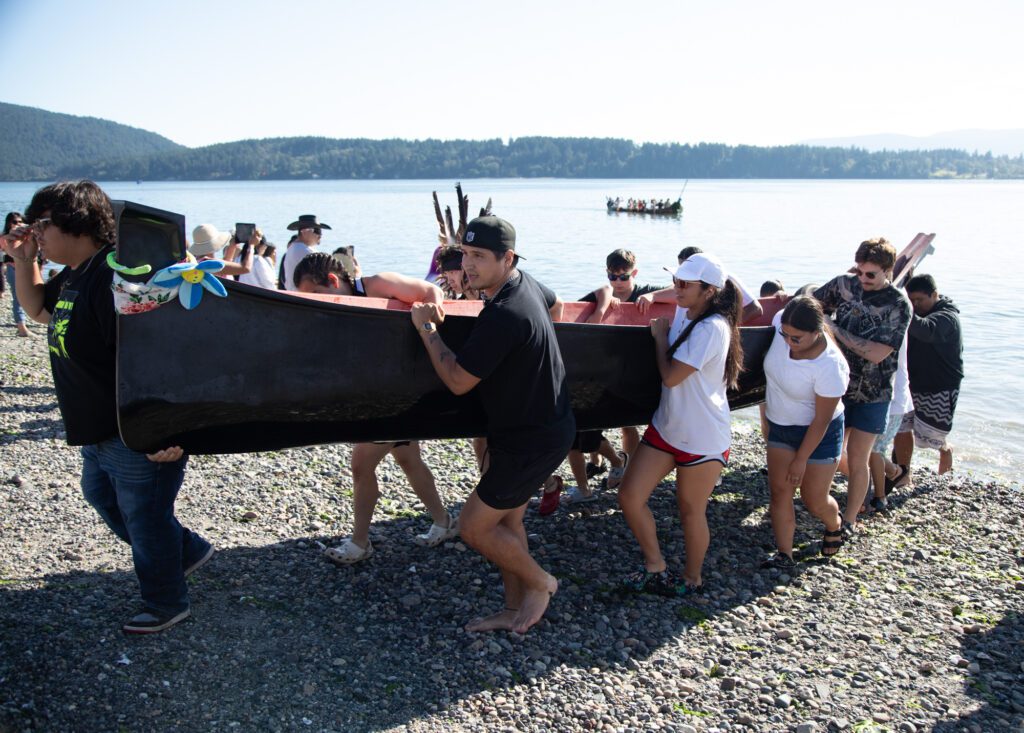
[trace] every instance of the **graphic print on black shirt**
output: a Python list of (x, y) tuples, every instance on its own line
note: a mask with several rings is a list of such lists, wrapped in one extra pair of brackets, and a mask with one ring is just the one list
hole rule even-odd
[(49, 349), (52, 356), (65, 359), (69, 358), (66, 342), (66, 338), (71, 316), (78, 293), (77, 291), (69, 288), (64, 288), (60, 292), (49, 322), (47, 331)]

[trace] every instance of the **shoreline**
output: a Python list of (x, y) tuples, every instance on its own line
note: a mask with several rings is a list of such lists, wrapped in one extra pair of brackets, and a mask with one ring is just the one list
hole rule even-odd
[[(892, 517), (867, 519), (864, 531), (830, 563), (808, 561), (791, 577), (758, 568), (771, 546), (763, 445), (754, 431), (735, 431), (732, 461), (708, 509), (713, 540), (704, 569), (709, 592), (692, 601), (618, 594), (615, 586), (639, 563), (639, 552), (609, 491), (580, 512), (526, 517), (532, 552), (562, 584), (544, 621), (524, 637), (508, 633), (468, 634), (460, 628), (471, 616), (500, 607), (497, 570), (457, 540), (431, 550), (415, 546), (411, 538), (430, 524), (391, 458), (377, 469), (383, 495), (370, 533), (378, 552), (364, 563), (341, 570), (320, 559), (321, 549), (347, 533), (351, 520), (349, 448), (339, 444), (269, 453), (192, 457), (178, 504), (179, 516), (219, 548), (211, 563), (190, 579), (193, 619), (145, 640), (124, 638), (118, 626), (138, 602), (128, 549), (114, 538), (80, 495), (78, 450), (64, 445), (41, 327), (31, 339), (17, 338), (7, 323), (0, 330), (0, 453), (0, 731), (53, 730), (524, 730), (892, 730), (1024, 730), (1024, 493), (1008, 483), (915, 467), (913, 490), (894, 492)], [(423, 448), (444, 502), (459, 505), (475, 484), (475, 467), (468, 441), (433, 441)], [(651, 502), (670, 564), (679, 567), (682, 545), (672, 485), (664, 483)], [(821, 540), (821, 527), (798, 507), (796, 543), (812, 554)], [(842, 504), (846, 484), (840, 478), (833, 489)]]

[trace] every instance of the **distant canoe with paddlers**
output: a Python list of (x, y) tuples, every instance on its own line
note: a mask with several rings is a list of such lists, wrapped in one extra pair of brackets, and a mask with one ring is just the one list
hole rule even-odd
[(629, 199), (625, 203), (619, 198), (613, 198), (608, 197), (606, 204), (609, 213), (624, 213), (669, 216), (679, 216), (683, 210), (683, 206), (681, 202), (681, 197), (668, 204)]

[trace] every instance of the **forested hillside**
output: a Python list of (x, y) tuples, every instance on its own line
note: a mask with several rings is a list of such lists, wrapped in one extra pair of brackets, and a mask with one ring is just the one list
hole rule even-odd
[(0, 103), (4, 123), (0, 132), (0, 180), (51, 180), (55, 178), (89, 177), (99, 180), (224, 180), (480, 178), (487, 177), (647, 178), (825, 178), (902, 179), (951, 178), (1024, 178), (1024, 155), (1011, 158), (953, 150), (888, 151), (872, 152), (861, 149), (799, 145), (772, 147), (732, 146), (721, 144), (637, 144), (623, 139), (524, 137), (508, 140), (381, 140), (308, 137), (247, 140), (189, 149), (152, 133), (93, 118), (82, 118)]
[(0, 180), (48, 180), (58, 175), (58, 171), (68, 168), (87, 168), (91, 161), (116, 159), (121, 157), (138, 158), (165, 151), (184, 150), (182, 146), (154, 133), (101, 119), (63, 114), (0, 102)]

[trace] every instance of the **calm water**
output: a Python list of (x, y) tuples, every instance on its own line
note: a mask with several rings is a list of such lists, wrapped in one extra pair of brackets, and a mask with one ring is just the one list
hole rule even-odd
[[(790, 290), (806, 282), (822, 282), (849, 267), (858, 242), (882, 234), (901, 248), (919, 231), (936, 232), (936, 251), (919, 270), (935, 275), (941, 292), (952, 297), (961, 308), (965, 334), (966, 370), (953, 437), (960, 468), (1019, 482), (1024, 475), (1024, 460), (1018, 447), (1024, 437), (1024, 340), (1017, 313), (1024, 288), (1024, 275), (1014, 256), (1024, 244), (1024, 182), (950, 181), (690, 181), (684, 196), (685, 213), (681, 219), (606, 214), (604, 196), (675, 198), (682, 186), (680, 181), (524, 180), (463, 180), (472, 215), (492, 196), (495, 212), (515, 224), (526, 269), (571, 301), (604, 282), (604, 255), (622, 246), (639, 254), (640, 282), (667, 283), (660, 266), (675, 264), (675, 253), (685, 245), (698, 245), (720, 256), (752, 290), (767, 278), (780, 278)], [(430, 192), (437, 189), (443, 205), (455, 206), (454, 181), (440, 181), (340, 181), (105, 184), (109, 195), (186, 214), (188, 229), (207, 221), (225, 230), (238, 221), (254, 221), (279, 245), (287, 241), (286, 225), (303, 213), (315, 213), (334, 228), (323, 238), (326, 250), (353, 243), (366, 273), (391, 270), (422, 278), (437, 237)], [(23, 209), (37, 185), (0, 182), (0, 210)], [(921, 452), (918, 462), (934, 466), (936, 457)]]

